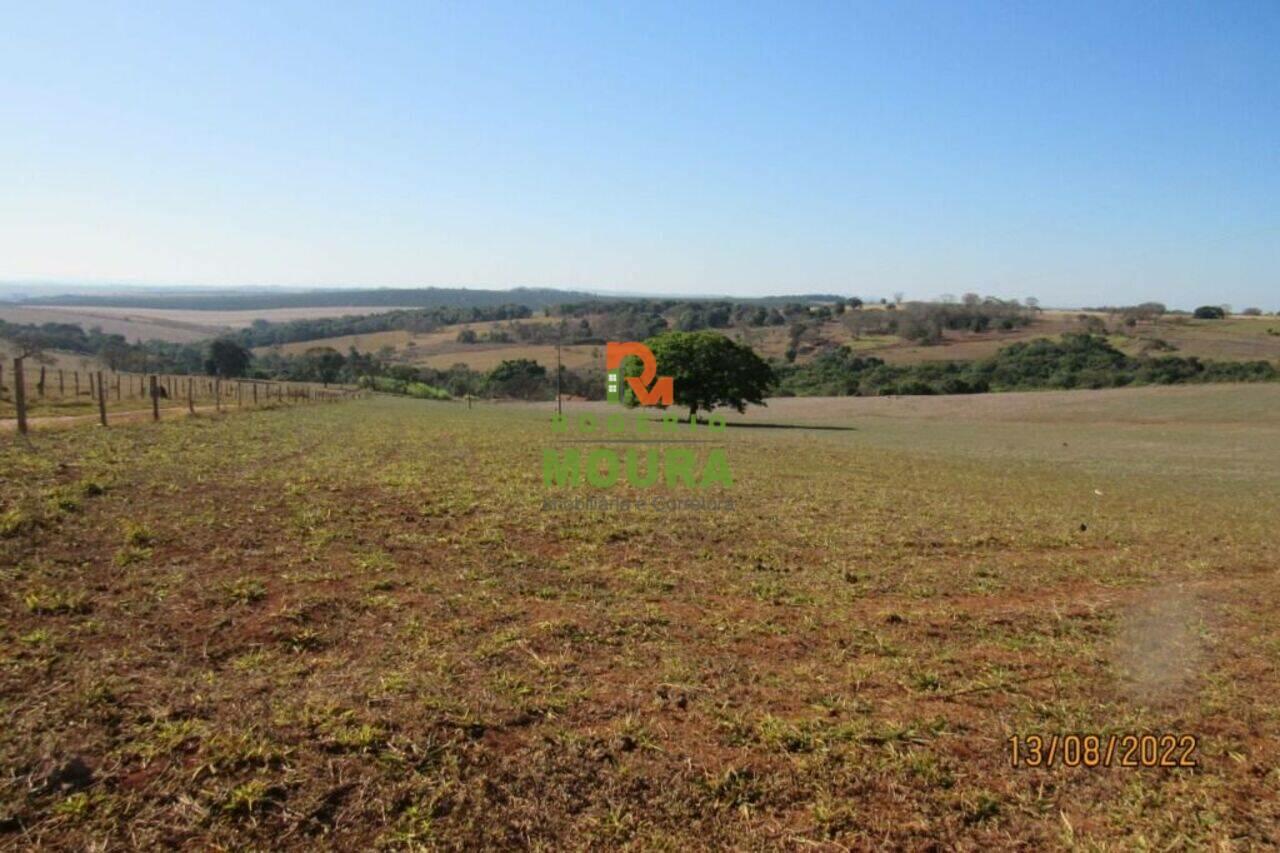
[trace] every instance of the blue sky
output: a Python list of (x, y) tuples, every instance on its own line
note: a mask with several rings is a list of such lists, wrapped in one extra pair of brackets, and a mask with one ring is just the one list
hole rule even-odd
[(1280, 307), (1280, 5), (1270, 3), (540, 4), (30, 3), (9, 6), (0, 44), (0, 278), (195, 284), (550, 286), (670, 293), (830, 292), (923, 298), (974, 291), (1061, 305), (1110, 304), (1157, 298), (1179, 307), (1207, 302)]

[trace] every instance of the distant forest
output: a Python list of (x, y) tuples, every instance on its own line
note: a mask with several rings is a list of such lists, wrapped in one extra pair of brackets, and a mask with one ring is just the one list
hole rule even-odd
[(231, 311), (313, 307), (361, 307), (448, 308), (493, 307), (512, 304), (538, 309), (574, 300), (588, 300), (601, 298), (588, 293), (541, 288), (516, 288), (512, 290), (490, 290), (461, 288), (373, 289), (348, 288), (341, 289), (288, 292), (203, 291), (195, 293), (164, 292), (107, 295), (75, 294), (23, 299), (18, 304), (61, 306), (93, 306), (150, 309)]
[[(635, 297), (546, 288), (516, 288), (509, 290), (428, 287), (424, 288), (352, 288), (282, 291), (204, 290), (192, 293), (171, 291), (118, 294), (70, 294), (20, 299), (17, 304), (59, 306), (94, 306), (123, 308), (218, 311), (318, 307), (439, 308), (490, 308), (505, 305), (517, 305), (536, 310), (568, 303), (621, 300), (638, 301)], [(792, 302), (833, 302), (842, 297), (828, 294), (807, 294), (798, 296), (743, 298), (733, 300), (770, 306)]]

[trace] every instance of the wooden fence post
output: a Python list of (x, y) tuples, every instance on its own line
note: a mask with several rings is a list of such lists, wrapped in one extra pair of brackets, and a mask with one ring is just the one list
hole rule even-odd
[(258, 383), (254, 382), (252, 385), (252, 403), (255, 408), (258, 404)]
[(59, 394), (60, 398), (65, 396), (65, 392), (64, 371), (59, 368), (58, 373)]
[(159, 421), (159, 391), (157, 382), (157, 378), (154, 374), (149, 377), (149, 388), (152, 404), (153, 421)]
[(16, 408), (18, 432), (23, 435), (27, 434), (28, 430), (23, 369), (23, 358), (15, 358), (14, 363), (14, 399)]
[(118, 373), (116, 373), (114, 378), (115, 380), (114, 385), (115, 395), (118, 403), (121, 399), (121, 382), (120, 377)]
[(78, 371), (73, 371), (74, 385), (74, 392), (77, 399), (80, 395), (80, 391)]
[(106, 427), (108, 423), (107, 419), (105, 386), (103, 384), (103, 375), (102, 371), (97, 371), (97, 382), (99, 390), (99, 394), (98, 398), (100, 422), (103, 427)]
[(42, 398), (45, 396), (46, 372), (46, 366), (41, 365), (39, 379), (37, 384), (38, 396)]
[(243, 384), (237, 379), (236, 386), (236, 402), (237, 408), (241, 408), (243, 405)]
[(213, 385), (214, 383), (215, 411), (221, 412), (220, 380), (215, 379)]

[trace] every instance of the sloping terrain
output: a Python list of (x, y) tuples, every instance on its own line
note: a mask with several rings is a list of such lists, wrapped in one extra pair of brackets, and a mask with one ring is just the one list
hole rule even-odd
[[(891, 364), (911, 364), (924, 361), (971, 360), (989, 357), (1011, 343), (1084, 330), (1077, 312), (1045, 311), (1028, 327), (1004, 331), (996, 330), (979, 333), (949, 330), (939, 344), (923, 345), (889, 334), (855, 334), (848, 319), (835, 318), (822, 322), (811, 321), (798, 346), (798, 362), (806, 362), (829, 346), (848, 346), (861, 354), (879, 357)], [(382, 352), (395, 361), (441, 369), (460, 362), (478, 370), (488, 370), (504, 359), (531, 358), (545, 365), (554, 363), (554, 347), (517, 342), (495, 343), (483, 338), (489, 331), (503, 331), (506, 322), (483, 322), (444, 327), (432, 332), (393, 331), (296, 342), (279, 347), (283, 352), (297, 354), (318, 346), (329, 346), (345, 354), (352, 345), (362, 352)], [(1272, 317), (1234, 317), (1220, 322), (1174, 318), (1127, 328), (1108, 315), (1091, 313), (1117, 330), (1109, 340), (1128, 354), (1179, 355), (1226, 360), (1280, 360), (1280, 319)], [(790, 345), (788, 326), (719, 329), (722, 333), (753, 347), (760, 355), (781, 360)], [(590, 357), (591, 345), (566, 348), (566, 364), (602, 366), (601, 356)], [(477, 343), (459, 343), (458, 332), (469, 328), (481, 336)], [(554, 318), (533, 317), (519, 323), (554, 323)], [(599, 318), (587, 317), (594, 325)], [(1158, 340), (1165, 344), (1152, 349)]]

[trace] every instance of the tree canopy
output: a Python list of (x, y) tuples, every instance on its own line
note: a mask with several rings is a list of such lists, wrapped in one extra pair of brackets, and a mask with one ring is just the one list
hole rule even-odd
[(345, 359), (339, 352), (331, 347), (312, 347), (307, 350), (305, 355), (308, 366), (321, 380), (325, 384), (335, 381), (345, 364)]
[(536, 396), (546, 387), (546, 369), (533, 360), (522, 358), (511, 360), (505, 360), (491, 370), (487, 377), (486, 382), (489, 389), (494, 395), (525, 398)]
[(226, 338), (221, 338), (210, 342), (205, 366), (206, 372), (223, 378), (244, 376), (251, 361), (251, 353), (233, 340)]
[[(674, 376), (674, 399), (677, 404), (689, 407), (690, 415), (728, 405), (741, 413), (748, 404), (765, 405), (763, 398), (775, 381), (773, 369), (747, 345), (740, 344), (716, 332), (700, 331), (696, 332), (668, 332), (649, 339), (645, 342), (656, 358), (659, 376)], [(629, 368), (639, 375), (638, 363)]]

